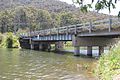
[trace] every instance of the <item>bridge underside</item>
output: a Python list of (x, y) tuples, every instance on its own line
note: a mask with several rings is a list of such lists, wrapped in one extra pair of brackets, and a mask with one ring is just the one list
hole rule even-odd
[(42, 41), (47, 42), (61, 41), (72, 41), (72, 36), (74, 35), (70, 34), (66, 35), (67, 34), (61, 34), (57, 35), (51, 35), (39, 36), (39, 35), (31, 40), (36, 41), (44, 42)]

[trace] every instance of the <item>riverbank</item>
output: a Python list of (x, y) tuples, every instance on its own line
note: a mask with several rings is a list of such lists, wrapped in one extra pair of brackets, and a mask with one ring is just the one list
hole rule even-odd
[(117, 43), (114, 47), (113, 45), (113, 49), (112, 47), (111, 49), (107, 54), (103, 54), (100, 58), (97, 65), (97, 68), (95, 69), (97, 77), (101, 80), (119, 80), (119, 77), (118, 77), (120, 74), (120, 43)]

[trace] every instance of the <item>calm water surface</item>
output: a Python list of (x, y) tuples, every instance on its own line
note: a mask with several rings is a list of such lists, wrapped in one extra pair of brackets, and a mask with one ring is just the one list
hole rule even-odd
[(86, 58), (76, 57), (71, 54), (63, 54), (65, 55), (51, 53), (45, 52), (36, 51), (28, 50), (20, 49), (22, 50), (16, 49), (0, 49), (0, 80), (95, 80), (94, 76), (93, 76), (92, 72), (95, 67), (96, 60), (94, 59)]

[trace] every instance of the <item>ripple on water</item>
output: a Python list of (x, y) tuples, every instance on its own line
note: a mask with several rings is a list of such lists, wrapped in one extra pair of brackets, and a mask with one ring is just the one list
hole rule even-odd
[[(36, 51), (22, 50), (8, 50), (10, 51), (5, 50), (5, 51), (1, 49), (0, 60), (0, 80), (93, 80), (92, 76), (91, 75), (91, 66), (93, 67), (94, 60), (88, 59), (86, 59), (78, 57), (77, 58), (72, 55), (62, 55), (51, 53), (44, 52), (46, 53)], [(84, 69), (83, 68), (83, 66), (81, 66), (79, 67), (79, 70), (77, 70), (78, 64), (82, 65), (85, 64), (90, 65), (88, 69), (89, 69), (89, 71)], [(15, 53), (14, 55), (11, 53)], [(8, 56), (9, 54), (9, 58)]]

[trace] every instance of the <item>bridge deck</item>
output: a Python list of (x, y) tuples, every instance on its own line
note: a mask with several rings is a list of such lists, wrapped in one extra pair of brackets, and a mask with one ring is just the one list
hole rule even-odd
[(109, 36), (114, 37), (120, 36), (120, 32), (97, 32), (99, 33), (95, 32), (93, 33), (82, 33), (77, 35), (80, 37), (104, 37), (108, 36), (109, 38)]
[[(33, 38), (31, 39), (36, 40), (72, 40), (72, 35), (76, 35), (80, 37), (91, 37), (96, 36), (94, 37), (100, 36), (98, 37), (103, 36), (103, 37), (106, 36), (119, 36), (120, 34), (120, 33), (118, 30), (117, 32), (112, 30), (113, 28), (117, 28), (120, 27), (120, 20), (117, 18), (109, 18), (111, 19), (107, 19), (95, 21), (92, 22), (92, 21), (84, 23), (73, 25), (62, 27), (57, 28), (49, 29), (44, 30), (36, 31), (29, 32), (25, 34), (20, 35), (23, 36), (33, 36)], [(104, 32), (102, 31), (107, 30)]]

